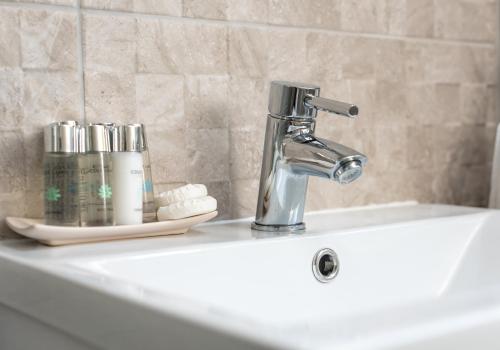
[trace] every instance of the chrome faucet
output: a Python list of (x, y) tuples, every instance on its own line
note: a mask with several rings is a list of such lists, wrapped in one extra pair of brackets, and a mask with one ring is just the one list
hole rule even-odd
[(341, 102), (319, 97), (320, 87), (308, 84), (280, 81), (272, 81), (270, 90), (269, 107), (262, 164), (258, 201), (255, 220), (252, 224), (253, 229), (264, 231), (284, 232), (305, 230), (303, 219), (306, 193), (309, 176), (317, 176), (333, 180), (346, 185), (360, 177), (367, 158), (362, 154), (341, 144), (315, 137), (315, 119), (318, 110), (324, 111), (351, 118), (358, 116), (358, 107), (352, 104)]

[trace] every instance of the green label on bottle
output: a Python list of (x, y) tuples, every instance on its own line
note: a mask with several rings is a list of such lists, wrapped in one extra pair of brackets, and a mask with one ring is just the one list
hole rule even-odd
[(112, 190), (110, 185), (104, 184), (100, 186), (98, 190), (98, 196), (102, 199), (108, 199), (112, 197)]
[(57, 201), (61, 198), (61, 194), (59, 189), (56, 187), (52, 186), (48, 188), (46, 192), (46, 199), (49, 201), (53, 201), (51, 202)]

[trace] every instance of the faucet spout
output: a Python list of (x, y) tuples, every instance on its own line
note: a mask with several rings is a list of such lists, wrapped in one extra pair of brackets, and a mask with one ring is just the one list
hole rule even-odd
[(307, 134), (291, 138), (285, 141), (283, 147), (283, 161), (288, 164), (291, 171), (298, 175), (316, 176), (329, 179), (343, 184), (347, 184), (355, 180), (361, 176), (363, 167), (367, 161), (367, 157), (355, 150), (335, 142), (315, 137), (314, 135)]

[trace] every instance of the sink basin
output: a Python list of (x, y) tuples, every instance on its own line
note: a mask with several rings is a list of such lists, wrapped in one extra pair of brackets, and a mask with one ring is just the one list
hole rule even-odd
[[(202, 225), (184, 236), (56, 248), (46, 248), (27, 241), (5, 241), (0, 246), (0, 303), (49, 326), (54, 334), (60, 331), (88, 348), (124, 349), (191, 349), (199, 347), (212, 349), (500, 349), (500, 253), (500, 211), (450, 206), (403, 204), (389, 206), (319, 212), (306, 215), (307, 233), (277, 236), (249, 230), (250, 219)], [(334, 249), (338, 257), (339, 271), (336, 277), (327, 283), (318, 282), (312, 271), (313, 257), (322, 248)]]

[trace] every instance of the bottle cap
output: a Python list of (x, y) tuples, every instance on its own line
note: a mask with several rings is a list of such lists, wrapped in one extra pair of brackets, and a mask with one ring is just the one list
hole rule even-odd
[(114, 151), (123, 152), (141, 152), (146, 150), (144, 134), (144, 126), (141, 124), (128, 124), (119, 126), (114, 129), (114, 138), (117, 141), (114, 145)]
[(81, 134), (81, 128), (77, 121), (69, 120), (70, 121), (54, 122), (47, 126), (44, 131), (44, 146), (45, 152), (62, 153), (78, 153), (82, 151)]
[(113, 135), (114, 125), (113, 123), (91, 123), (85, 127), (84, 137), (85, 141), (85, 152), (112, 152), (112, 145), (114, 141)]

